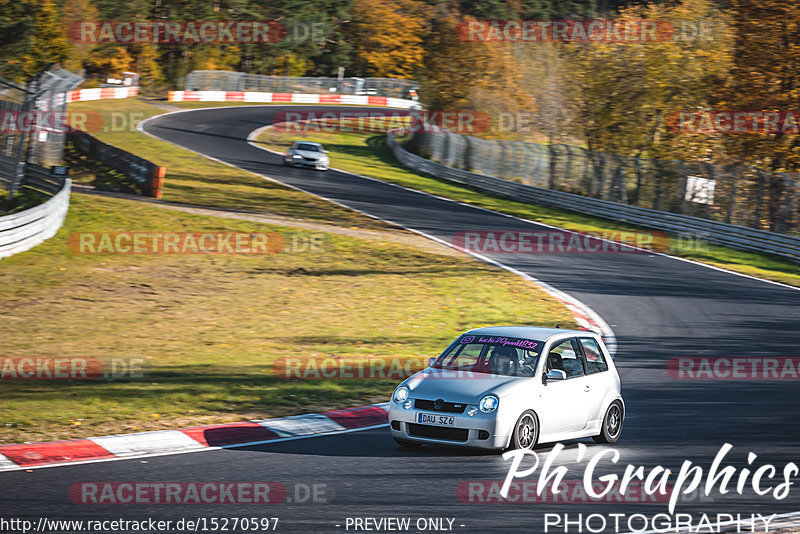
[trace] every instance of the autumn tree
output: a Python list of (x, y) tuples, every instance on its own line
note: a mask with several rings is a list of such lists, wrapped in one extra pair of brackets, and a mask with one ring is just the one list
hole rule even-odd
[[(708, 0), (686, 0), (678, 3), (630, 7), (621, 11), (618, 21), (633, 23), (640, 20), (665, 21), (673, 28), (687, 28), (687, 34), (665, 32), (652, 42), (589, 42), (568, 44), (573, 62), (573, 89), (579, 93), (579, 124), (588, 148), (627, 155), (688, 159), (699, 156), (706, 160), (707, 139), (692, 138), (669, 131), (665, 120), (670, 113), (685, 110), (708, 109), (719, 86), (724, 84), (731, 67), (729, 26), (724, 15)], [(700, 28), (707, 21), (715, 21), (711, 33), (689, 35), (688, 28)]]
[(356, 66), (360, 74), (377, 77), (412, 78), (415, 72), (422, 64), (424, 52), (423, 37), (427, 21), (428, 5), (417, 0), (354, 0), (351, 11), (351, 21), (347, 24), (346, 33), (354, 49)]
[(165, 80), (163, 74), (161, 66), (159, 63), (159, 55), (155, 45), (149, 43), (145, 43), (141, 45), (139, 54), (136, 63), (136, 70), (140, 76), (139, 81), (140, 85), (152, 91), (160, 89)]
[[(62, 15), (61, 20), (64, 27), (69, 28), (74, 24), (84, 21), (95, 21), (99, 19), (99, 12), (91, 0), (66, 0), (62, 8)], [(64, 63), (64, 67), (76, 73), (81, 72), (87, 65), (92, 52), (96, 46), (94, 43), (83, 43), (72, 41), (69, 45), (68, 57)]]
[[(487, 136), (498, 135), (500, 113), (508, 113), (514, 115), (519, 111), (533, 111), (536, 103), (526, 88), (520, 65), (520, 48), (510, 43), (480, 42), (465, 40), (458, 30), (463, 20), (455, 13), (441, 8), (434, 20), (426, 40), (427, 45), (420, 79), (426, 104), (433, 110), (471, 109), (487, 113), (492, 119), (492, 128), (487, 132)], [(514, 135), (506, 130), (505, 135)]]
[(121, 77), (123, 72), (132, 70), (135, 60), (130, 54), (126, 48), (120, 46), (116, 47), (107, 47), (99, 49), (92, 56), (88, 65), (87, 72), (91, 75), (99, 76), (104, 78), (113, 77)]
[(55, 3), (49, 0), (41, 0), (35, 17), (34, 34), (31, 45), (29, 74), (35, 74), (50, 63), (62, 63), (67, 59), (70, 47), (66, 34), (66, 30), (61, 20), (60, 14)]
[[(800, 109), (800, 6), (795, 2), (785, 2), (777, 0), (735, 0), (734, 6), (735, 47), (731, 81), (719, 108), (746, 111), (792, 111)], [(783, 128), (784, 123), (775, 131), (729, 135), (725, 137), (725, 146), (728, 153), (739, 163), (748, 163), (767, 170), (798, 172), (800, 168), (800, 134), (796, 125)], [(761, 173), (745, 185), (757, 198), (755, 202), (759, 209), (753, 213), (753, 225), (781, 231), (786, 229), (782, 225), (784, 204), (783, 200), (788, 185), (779, 174)]]
[[(731, 81), (723, 104), (732, 109), (754, 111), (780, 111), (800, 109), (800, 7), (797, 3), (774, 0), (736, 0), (735, 5), (735, 22), (736, 36), (734, 60)], [(765, 134), (730, 136), (727, 140), (727, 147), (730, 153), (736, 155), (740, 161), (755, 163), (774, 170), (786, 170), (797, 172), (800, 168), (800, 135), (796, 132), (779, 131)]]
[(68, 58), (69, 48), (65, 28), (62, 23), (57, 5), (48, 0), (33, 0), (19, 3), (6, 2), (0, 5), (0, 27), (3, 31), (0, 37), (0, 51), (4, 60), (0, 73), (4, 76), (21, 82), (38, 73), (50, 63), (62, 63)]
[(0, 63), (0, 76), (18, 82), (25, 81), (22, 58), (28, 50), (31, 35), (33, 31), (34, 19), (29, 2), (21, 1), (19, 2), (0, 2), (0, 55), (3, 59)]

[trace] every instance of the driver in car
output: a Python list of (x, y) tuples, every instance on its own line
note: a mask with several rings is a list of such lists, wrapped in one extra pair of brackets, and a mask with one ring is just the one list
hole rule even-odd
[(494, 374), (507, 375), (515, 375), (519, 362), (519, 360), (516, 349), (512, 347), (498, 346), (493, 348), (489, 360), (491, 368), (491, 372)]

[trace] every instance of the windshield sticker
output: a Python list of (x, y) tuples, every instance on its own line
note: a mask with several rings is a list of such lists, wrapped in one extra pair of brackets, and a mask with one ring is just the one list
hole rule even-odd
[(530, 341), (530, 340), (514, 338), (489, 336), (487, 337), (478, 337), (477, 341), (474, 336), (466, 336), (460, 339), (460, 344), (474, 343), (472, 342), (496, 345), (509, 346), (530, 350), (536, 349), (538, 342)]

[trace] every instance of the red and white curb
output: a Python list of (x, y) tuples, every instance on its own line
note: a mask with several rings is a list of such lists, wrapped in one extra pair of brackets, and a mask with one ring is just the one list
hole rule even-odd
[(105, 99), (122, 99), (138, 95), (139, 87), (109, 87), (107, 88), (98, 88), (75, 90), (67, 92), (67, 102), (86, 101), (91, 101)]
[(420, 105), (415, 101), (391, 97), (386, 97), (363, 95), (319, 94), (284, 93), (237, 91), (168, 91), (168, 101), (173, 102), (195, 101), (200, 102), (234, 102), (267, 103), (323, 104), (337, 104), (363, 106), (375, 106), (406, 109)]
[(11, 471), (59, 465), (95, 462), (192, 452), (204, 450), (254, 445), (320, 435), (341, 433), (383, 426), (388, 423), (388, 403), (378, 404), (332, 411), (319, 414), (309, 414), (280, 418), (195, 427), (176, 430), (154, 431), (43, 443), (8, 445), (0, 446), (0, 471)]

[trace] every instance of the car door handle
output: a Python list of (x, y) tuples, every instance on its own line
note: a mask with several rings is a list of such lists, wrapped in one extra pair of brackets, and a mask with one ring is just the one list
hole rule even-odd
[(590, 392), (591, 390), (591, 386), (586, 385), (584, 388), (585, 393), (586, 392)]

